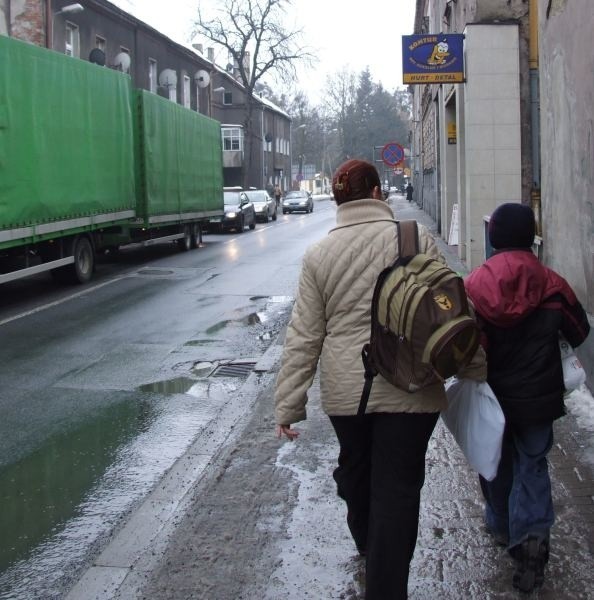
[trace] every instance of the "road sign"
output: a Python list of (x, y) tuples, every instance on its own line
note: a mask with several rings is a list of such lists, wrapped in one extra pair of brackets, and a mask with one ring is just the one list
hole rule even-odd
[(401, 145), (395, 142), (390, 142), (383, 147), (381, 154), (382, 159), (385, 164), (389, 166), (396, 166), (402, 162), (405, 158), (404, 149)]

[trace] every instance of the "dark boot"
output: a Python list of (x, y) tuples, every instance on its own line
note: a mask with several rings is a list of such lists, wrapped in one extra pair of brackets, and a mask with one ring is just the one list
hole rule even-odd
[(517, 561), (516, 569), (513, 578), (513, 587), (525, 593), (531, 592), (534, 588), (539, 587), (543, 584), (544, 578), (544, 569), (549, 557), (549, 549), (547, 540), (539, 537), (529, 536), (519, 545), (514, 548), (512, 554)]

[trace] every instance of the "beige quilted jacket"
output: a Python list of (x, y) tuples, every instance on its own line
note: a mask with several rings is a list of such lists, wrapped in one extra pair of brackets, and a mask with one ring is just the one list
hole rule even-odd
[[(364, 371), (361, 358), (361, 349), (370, 339), (370, 309), (374, 285), (379, 273), (397, 258), (397, 229), (392, 211), (385, 202), (371, 198), (344, 203), (337, 208), (337, 224), (324, 239), (309, 247), (304, 255), (297, 296), (288, 327), (275, 393), (275, 419), (278, 424), (290, 425), (306, 418), (307, 393), (320, 361), (320, 384), (322, 408), (330, 416), (356, 414), (364, 382)], [(374, 380), (366, 412), (438, 412), (447, 406), (443, 384), (433, 385), (413, 394), (398, 389), (378, 375)], [(443, 260), (432, 237), (424, 226), (419, 224), (420, 251)], [(484, 379), (487, 373), (482, 353), (475, 379)]]

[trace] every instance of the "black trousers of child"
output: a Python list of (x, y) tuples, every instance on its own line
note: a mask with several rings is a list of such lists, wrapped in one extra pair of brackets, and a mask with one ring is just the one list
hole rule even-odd
[(402, 600), (407, 598), (409, 566), (413, 556), (417, 538), (421, 489), (425, 479), (425, 457), (429, 440), (440, 413), (370, 413), (361, 418), (356, 416), (330, 416), (340, 445), (338, 465), (334, 472), (338, 495), (347, 503), (347, 523), (359, 552), (366, 556), (366, 600)]

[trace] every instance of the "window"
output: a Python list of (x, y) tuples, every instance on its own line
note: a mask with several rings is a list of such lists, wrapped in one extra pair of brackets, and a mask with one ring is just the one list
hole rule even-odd
[(105, 53), (106, 49), (106, 39), (101, 36), (97, 35), (96, 38), (95, 47), (101, 50)]
[(226, 105), (232, 105), (232, 92), (228, 91), (225, 91), (224, 93), (223, 100), (223, 104)]
[(71, 56), (76, 57), (80, 57), (79, 31), (78, 27), (74, 24), (66, 21), (65, 32), (65, 54)]
[(157, 93), (157, 61), (153, 59), (149, 58), (149, 91), (153, 93)]
[(235, 128), (222, 128), (223, 151), (243, 151), (243, 130), (238, 127)]
[(190, 77), (187, 75), (183, 75), (183, 97), (182, 101), (185, 108), (190, 108), (191, 104), (191, 92)]

